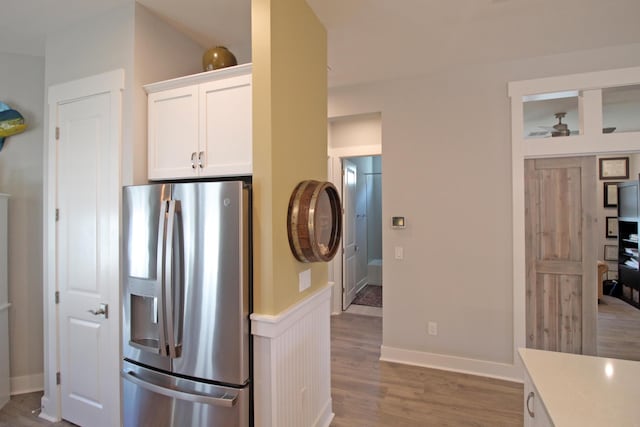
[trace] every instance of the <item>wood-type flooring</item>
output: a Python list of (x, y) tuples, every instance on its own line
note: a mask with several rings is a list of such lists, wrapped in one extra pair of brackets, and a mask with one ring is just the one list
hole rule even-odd
[(640, 310), (617, 298), (606, 295), (602, 297), (602, 303), (598, 305), (598, 356), (630, 360), (640, 361)]
[[(395, 427), (462, 426), (521, 426), (523, 418), (523, 388), (521, 384), (456, 373), (379, 361), (382, 332), (382, 318), (345, 313), (331, 318), (332, 403), (335, 416), (331, 427), (358, 427), (391, 426)], [(604, 295), (603, 304), (599, 304), (598, 351), (600, 356), (640, 360), (640, 331), (640, 311), (616, 298)], [(73, 426), (67, 422), (50, 423), (35, 416), (31, 411), (39, 408), (42, 392), (14, 396), (0, 413), (0, 427)]]
[(453, 426), (521, 426), (523, 422), (523, 388), (522, 384), (470, 375), (379, 361), (383, 319), (376, 317), (344, 314), (331, 317), (331, 333), (332, 402), (335, 415), (331, 427), (370, 427), (379, 426), (402, 427)]
[(42, 392), (34, 392), (18, 395), (14, 395), (4, 408), (0, 412), (0, 427), (36, 427), (40, 426), (59, 427), (71, 427), (76, 425), (63, 421), (56, 423), (52, 423), (38, 417)]

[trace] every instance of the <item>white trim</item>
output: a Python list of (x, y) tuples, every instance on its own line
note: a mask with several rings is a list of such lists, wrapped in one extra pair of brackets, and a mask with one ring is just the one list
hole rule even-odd
[[(74, 100), (84, 97), (109, 92), (116, 92), (124, 89), (124, 69), (119, 69), (92, 76), (75, 80), (70, 82), (54, 85), (49, 87), (48, 96), (48, 102), (49, 106)], [(89, 86), (92, 90), (86, 90)], [(49, 140), (53, 139), (51, 135)]]
[(60, 421), (60, 420), (51, 416), (43, 411), (42, 410), (43, 407), (49, 405), (49, 400), (45, 397), (44, 396), (41, 400), (41, 411), (38, 417), (45, 420), (53, 423), (56, 422)]
[(381, 346), (381, 361), (391, 362), (430, 368), (475, 375), (509, 381), (523, 383), (521, 367), (506, 363), (499, 363), (467, 358), (410, 350), (396, 348), (385, 346)]
[(331, 297), (331, 289), (330, 285), (326, 285), (318, 291), (300, 302), (277, 315), (267, 315), (255, 313), (250, 314), (252, 334), (258, 336), (270, 338), (275, 338), (281, 335), (290, 329), (294, 324), (298, 322), (311, 311), (314, 310)]
[[(526, 311), (525, 294), (526, 280), (525, 257), (525, 243), (524, 160), (528, 158), (557, 157), (583, 155), (626, 153), (640, 151), (640, 132), (634, 132), (615, 134), (601, 134), (602, 117), (601, 88), (640, 84), (640, 66), (620, 69), (561, 76), (508, 83), (508, 93), (511, 98), (512, 194), (513, 254), (513, 354), (514, 365), (524, 375), (517, 348), (526, 347)], [(523, 138), (524, 129), (523, 108), (523, 96), (539, 93), (562, 92), (560, 91), (577, 90), (582, 92), (579, 101), (579, 107), (582, 111), (581, 124), (581, 136), (550, 138), (546, 140), (532, 140)]]
[(326, 285), (319, 290), (278, 315), (251, 314), (251, 321), (254, 346), (254, 414), (256, 427), (286, 427), (309, 426), (327, 427), (333, 417), (331, 395), (330, 312), (331, 286)]
[(508, 83), (508, 95), (513, 98), (521, 98), (526, 95), (560, 92), (572, 90), (586, 90), (639, 84), (638, 77), (640, 73), (640, 67), (625, 68), (552, 77), (519, 81), (511, 82)]
[(336, 285), (335, 281), (329, 281), (328, 284), (332, 291), (331, 302), (332, 300), (331, 307), (331, 315), (336, 315), (341, 313), (341, 311), (342, 310), (338, 311), (335, 310), (336, 306), (336, 298), (339, 298), (340, 296), (336, 294)]
[(314, 423), (313, 422), (313, 427), (329, 427), (335, 415), (332, 411), (332, 401), (333, 400), (329, 399), (324, 406), (321, 412)]
[(40, 374), (27, 375), (23, 376), (11, 377), (10, 380), (10, 394), (15, 395), (33, 392), (38, 391), (42, 391), (44, 382), (44, 376), (41, 372)]
[(334, 148), (328, 147), (328, 155), (331, 157), (337, 157), (341, 158), (348, 157), (371, 156), (382, 155), (382, 144), (373, 144), (371, 145), (366, 145), (343, 147)]
[(214, 81), (220, 79), (225, 79), (231, 77), (245, 75), (251, 73), (252, 69), (252, 64), (250, 63), (240, 65), (211, 71), (209, 71), (195, 74), (176, 78), (160, 82), (157, 82), (143, 86), (143, 87), (148, 94), (166, 90), (179, 88), (192, 85)]
[[(338, 190), (339, 195), (342, 199), (342, 158), (351, 157), (382, 155), (382, 144), (373, 144), (371, 145), (366, 145), (336, 148), (328, 147), (328, 178)], [(333, 270), (333, 284), (332, 313), (337, 314), (343, 311), (342, 307), (343, 303), (342, 299), (343, 291), (343, 275), (342, 256), (333, 259), (329, 264), (329, 268)]]
[[(122, 129), (121, 125), (122, 91), (124, 90), (125, 76), (123, 68), (48, 87), (48, 104), (49, 108), (48, 127), (45, 137), (43, 165), (44, 188), (43, 201), (43, 306), (44, 361), (43, 384), (44, 395), (41, 400), (41, 418), (57, 421), (61, 419), (60, 388), (56, 383), (56, 374), (59, 368), (58, 356), (59, 352), (58, 307), (55, 302), (56, 282), (57, 275), (55, 262), (56, 254), (55, 216), (56, 202), (56, 171), (55, 128), (57, 121), (57, 108), (59, 104), (85, 97), (105, 93), (111, 93), (112, 122), (111, 126), (114, 130), (112, 143), (120, 145)], [(117, 321), (113, 333), (119, 336), (119, 311), (114, 309), (114, 317)], [(118, 176), (118, 188), (121, 180)]]

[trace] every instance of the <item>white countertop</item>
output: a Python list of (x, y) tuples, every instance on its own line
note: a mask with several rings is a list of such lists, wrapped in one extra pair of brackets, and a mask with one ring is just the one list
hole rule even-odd
[(589, 426), (613, 426), (617, 427), (640, 426), (640, 362), (528, 349), (519, 349), (520, 356), (546, 410), (556, 427)]

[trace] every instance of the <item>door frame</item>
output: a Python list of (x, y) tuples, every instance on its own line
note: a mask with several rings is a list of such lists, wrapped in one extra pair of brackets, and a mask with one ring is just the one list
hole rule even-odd
[[(619, 153), (640, 153), (639, 132), (602, 135), (602, 88), (640, 84), (640, 67), (626, 68), (512, 82), (508, 83), (508, 94), (511, 104), (512, 194), (513, 273), (513, 363), (516, 375), (523, 376), (523, 366), (518, 355), (518, 349), (526, 347), (526, 274), (525, 251), (525, 204), (524, 159), (595, 155), (613, 155)], [(553, 142), (536, 139), (524, 139), (523, 96), (557, 92), (578, 91), (582, 94), (579, 99), (579, 107), (581, 111), (581, 135), (555, 138)]]
[[(329, 181), (335, 185), (342, 200), (342, 159), (350, 157), (382, 156), (382, 144), (375, 144), (373, 145), (363, 145), (348, 147), (334, 148), (328, 147), (328, 175)], [(338, 314), (342, 312), (342, 305), (343, 299), (342, 295), (343, 285), (343, 279), (342, 252), (340, 256), (336, 256), (330, 263), (329, 268), (330, 283), (332, 278), (332, 287), (333, 291), (332, 304), (332, 314)], [(341, 242), (341, 248), (343, 248), (343, 242)]]
[[(347, 216), (348, 210), (348, 203), (353, 204), (353, 210), (355, 213), (355, 201), (346, 197), (345, 190), (347, 186), (347, 175), (348, 163), (356, 170), (356, 183), (354, 191), (357, 198), (357, 180), (358, 168), (356, 164), (350, 161), (350, 158), (341, 158), (342, 176), (342, 194), (342, 206), (343, 210), (342, 217), (343, 231), (341, 244), (342, 252), (342, 311), (346, 311), (356, 297), (354, 292), (353, 297), (346, 305), (349, 292), (345, 285), (348, 286), (347, 255), (348, 255), (347, 232), (352, 226), (348, 221)], [(358, 239), (357, 224), (355, 224), (354, 237), (354, 251), (353, 256), (357, 265), (358, 260), (357, 248)], [(354, 289), (357, 289), (358, 278), (354, 277)], [(355, 276), (357, 269), (355, 265), (353, 273)]]
[[(61, 389), (56, 380), (57, 373), (60, 369), (59, 314), (59, 307), (56, 302), (57, 283), (56, 242), (57, 159), (56, 142), (57, 105), (63, 102), (105, 93), (110, 93), (111, 120), (110, 129), (115, 130), (111, 132), (109, 144), (119, 151), (117, 158), (121, 160), (122, 120), (121, 114), (122, 104), (122, 92), (124, 88), (124, 69), (120, 69), (56, 85), (49, 86), (47, 103), (48, 113), (46, 127), (47, 131), (44, 143), (44, 168), (43, 172), (44, 184), (43, 211), (43, 286), (44, 384), (44, 394), (41, 400), (41, 410), (40, 417), (53, 422), (61, 420)], [(111, 332), (116, 338), (114, 345), (120, 346), (120, 298), (118, 290), (117, 302), (110, 314), (114, 327)], [(112, 274), (119, 287), (120, 277), (119, 269)], [(113, 265), (120, 266), (119, 254), (113, 261)], [(121, 176), (118, 177), (117, 189), (121, 189)], [(120, 208), (119, 203), (117, 208), (119, 224)]]

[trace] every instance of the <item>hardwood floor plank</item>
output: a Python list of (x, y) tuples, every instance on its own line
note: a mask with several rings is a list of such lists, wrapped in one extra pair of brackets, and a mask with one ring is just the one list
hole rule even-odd
[(72, 427), (76, 425), (63, 421), (56, 423), (52, 423), (38, 417), (40, 402), (43, 392), (34, 392), (11, 396), (10, 400), (4, 408), (0, 412), (0, 427), (36, 427), (40, 426), (59, 427)]
[(523, 424), (523, 384), (439, 370), (379, 361), (382, 332), (382, 319), (345, 313), (331, 318), (332, 344), (332, 395), (335, 418), (331, 425), (335, 427), (386, 426), (422, 427), (427, 426), (519, 426)]
[[(331, 318), (332, 399), (335, 416), (331, 427), (351, 427), (500, 426), (521, 426), (523, 419), (523, 388), (521, 384), (476, 376), (379, 361), (382, 338), (382, 318), (345, 313)], [(600, 356), (640, 360), (640, 311), (616, 298), (604, 295), (604, 304), (599, 305), (599, 331), (598, 343)], [(62, 426), (69, 427), (71, 423), (50, 423), (35, 416), (31, 411), (39, 407), (42, 392), (14, 396), (0, 413), (0, 427)]]
[(598, 305), (598, 355), (602, 357), (607, 357), (631, 360), (640, 361), (640, 310), (615, 297), (604, 295), (601, 299), (603, 303)]

